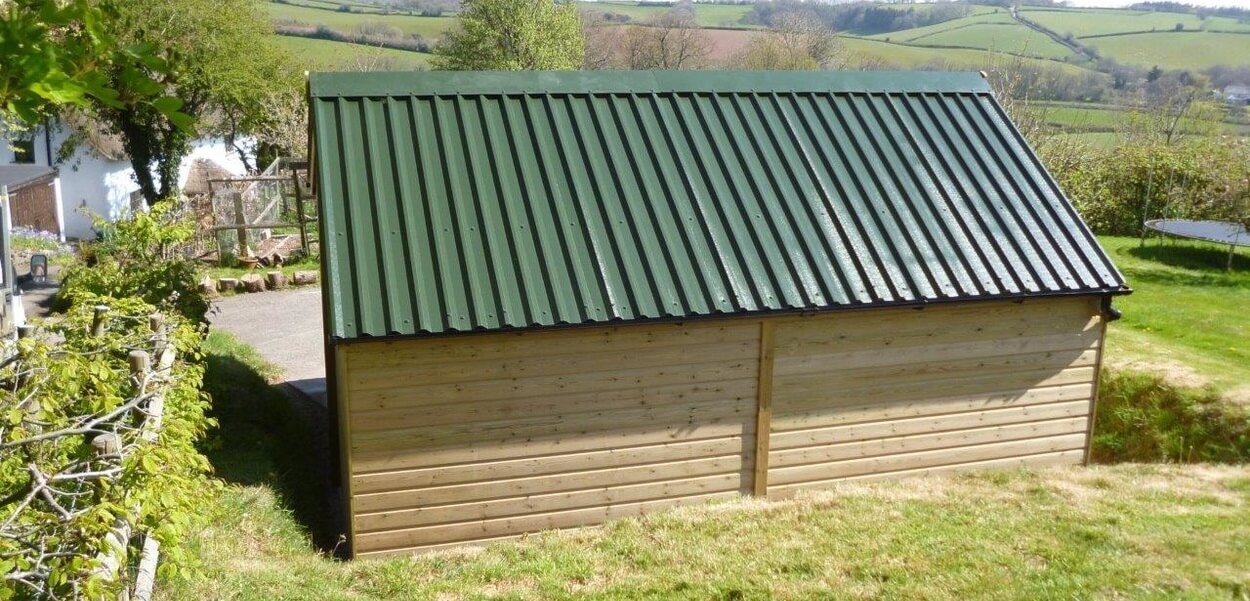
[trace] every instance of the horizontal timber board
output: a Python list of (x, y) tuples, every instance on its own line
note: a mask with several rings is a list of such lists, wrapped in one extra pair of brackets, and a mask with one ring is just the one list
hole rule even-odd
[(653, 348), (615, 348), (592, 352), (570, 352), (558, 346), (543, 353), (524, 357), (475, 359), (458, 362), (427, 365), (381, 367), (362, 361), (353, 366), (348, 376), (349, 386), (355, 391), (484, 380), (494, 380), (611, 372), (628, 365), (631, 369), (649, 367), (661, 368), (676, 365), (714, 364), (736, 359), (754, 360), (759, 352), (757, 339)]
[(737, 474), (743, 470), (744, 461), (740, 454), (626, 467), (611, 468), (508, 479), (488, 480), (458, 484), (374, 493), (357, 493), (353, 509), (357, 514), (440, 505), (503, 500), (511, 498), (583, 490), (601, 490), (618, 487), (714, 475)]
[(740, 473), (734, 473), (654, 482), (597, 489), (565, 491), (506, 498), (483, 502), (416, 508), (357, 515), (355, 521), (358, 533), (365, 533), (415, 527), (478, 521), (497, 518), (606, 506), (686, 496), (719, 493), (741, 493), (744, 479)]
[(601, 524), (609, 520), (634, 516), (653, 511), (691, 504), (699, 504), (718, 499), (732, 499), (740, 497), (740, 493), (719, 493), (565, 511), (453, 524), (422, 527), (357, 535), (354, 540), (353, 550), (359, 554), (398, 548), (410, 548), (557, 529)]
[(1091, 402), (1083, 400), (944, 414), (914, 418), (889, 419), (881, 421), (821, 427), (793, 431), (772, 433), (772, 449), (776, 451), (837, 443), (850, 442), (996, 426), (1004, 426), (1019, 423), (1071, 418), (1087, 419)]
[(408, 447), (370, 452), (354, 450), (352, 458), (353, 474), (424, 467), (454, 463), (464, 463), (516, 458), (547, 456), (569, 453), (665, 443), (729, 437), (745, 437), (754, 435), (755, 420), (736, 419), (708, 420), (694, 427), (680, 427), (674, 424), (643, 427), (632, 424), (620, 424), (614, 429), (601, 432), (593, 436), (570, 438), (557, 434), (548, 437), (502, 443), (491, 440), (470, 441), (447, 448), (426, 448)]
[(627, 425), (642, 429), (658, 426), (667, 426), (676, 431), (689, 431), (706, 424), (727, 420), (754, 418), (753, 400), (732, 400), (677, 404), (666, 406), (563, 415), (530, 417), (445, 425), (411, 427), (394, 430), (353, 433), (351, 444), (352, 452), (403, 449), (428, 449), (472, 443), (506, 444), (513, 441), (549, 437), (577, 438), (591, 436)]
[(494, 334), (468, 335), (433, 338), (367, 342), (351, 344), (349, 370), (363, 363), (377, 367), (402, 367), (454, 363), (470, 360), (496, 360), (527, 357), (555, 352), (563, 353), (591, 353), (616, 349), (682, 347), (691, 345), (740, 342), (758, 339), (758, 321), (728, 320), (713, 322), (697, 320), (689, 322), (649, 325), (637, 325), (602, 328), (574, 328), (550, 331), (530, 331)]
[(414, 406), (372, 411), (354, 411), (351, 416), (352, 431), (361, 432), (388, 430), (423, 425), (432, 425), (490, 421), (520, 417), (553, 416), (599, 411), (621, 410), (644, 407), (659, 407), (685, 403), (724, 400), (744, 400), (756, 398), (756, 379), (738, 379), (715, 382), (704, 382), (558, 395), (477, 401), (470, 400), (460, 403)]
[(1083, 351), (1096, 350), (1100, 331), (1093, 330), (1084, 332), (1071, 332), (1052, 335), (953, 343), (943, 343), (905, 348), (882, 346), (867, 350), (818, 353), (776, 359), (776, 376), (790, 376), (836, 371), (911, 365), (923, 366), (925, 363), (998, 358), (1007, 356), (1047, 354), (1079, 356)]
[(1082, 344), (1071, 348), (1030, 350), (1025, 352), (980, 354), (971, 357), (954, 354), (939, 354), (898, 352), (885, 357), (865, 354), (841, 354), (815, 355), (778, 361), (775, 367), (775, 377), (784, 377), (823, 374), (843, 379), (940, 377), (955, 376), (978, 371), (999, 373), (1045, 366), (1050, 367), (1085, 366), (1096, 364), (1098, 348)]
[(909, 399), (919, 399), (934, 395), (950, 396), (967, 395), (1000, 390), (1022, 390), (1076, 384), (1089, 384), (1095, 381), (1096, 372), (1094, 366), (1061, 369), (1049, 368), (998, 374), (970, 375), (960, 378), (933, 380), (921, 379), (883, 382), (845, 388), (838, 387), (836, 380), (831, 379), (822, 384), (817, 378), (793, 376), (774, 382), (774, 417), (793, 412), (840, 407), (880, 404)]
[(358, 494), (382, 492), (432, 486), (441, 486), (552, 474), (624, 467), (728, 455), (740, 456), (744, 448), (741, 436), (713, 439), (663, 443), (656, 445), (606, 449), (566, 454), (447, 465), (409, 470), (357, 475), (353, 477), (353, 490)]
[[(863, 401), (845, 406), (832, 407), (822, 403), (801, 404), (796, 402), (789, 403), (786, 413), (775, 412), (772, 424), (773, 438), (782, 432), (848, 424), (875, 422), (915, 417), (1072, 401), (1089, 402), (1092, 387), (1087, 381), (1074, 384), (1023, 389), (1014, 389), (935, 396), (916, 396), (888, 402)], [(942, 394), (943, 391), (929, 391), (928, 394)]]
[(1067, 300), (1053, 299), (1042, 303), (979, 303), (927, 307), (923, 310), (909, 309), (874, 310), (817, 315), (796, 320), (778, 321), (776, 342), (778, 357), (787, 357), (811, 348), (841, 348), (846, 346), (877, 345), (887, 342), (892, 346), (924, 345), (954, 337), (960, 340), (1011, 338), (1023, 335), (1040, 335), (1093, 329), (1099, 321), (1098, 305), (1085, 299)]
[(1084, 432), (1049, 437), (924, 451), (783, 468), (770, 470), (770, 482), (780, 485), (910, 469), (970, 462), (1024, 455), (1083, 449), (1087, 440)]
[(998, 469), (1012, 469), (1026, 467), (1039, 467), (1080, 464), (1084, 459), (1084, 449), (1071, 450), (1023, 455), (985, 460), (874, 473), (816, 481), (811, 481), (786, 485), (770, 486), (768, 494), (770, 499), (784, 499), (806, 492), (843, 485), (854, 482), (976, 471)]
[(625, 366), (612, 371), (567, 375), (472, 381), (456, 383), (406, 386), (395, 389), (350, 391), (351, 410), (372, 410), (442, 403), (456, 403), (474, 400), (504, 399), (589, 392), (749, 378), (757, 375), (758, 361), (753, 359), (732, 359), (714, 363), (635, 368)]
[(975, 428), (856, 441), (834, 442), (821, 446), (813, 446), (770, 452), (770, 466), (781, 468), (803, 465), (838, 462), (848, 460), (895, 455), (907, 453), (1029, 439), (1044, 438), (1069, 434), (1083, 434), (1088, 421), (1087, 417), (1076, 417), (979, 428)]

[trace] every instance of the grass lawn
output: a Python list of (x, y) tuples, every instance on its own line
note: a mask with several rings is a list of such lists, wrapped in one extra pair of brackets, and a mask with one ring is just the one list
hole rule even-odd
[(1200, 32), (1190, 33), (1150, 33), (1089, 39), (1084, 41), (1096, 48), (1104, 55), (1126, 64), (1133, 64), (1147, 67), (1156, 65), (1165, 69), (1202, 69), (1219, 64), (1244, 64), (1250, 53), (1250, 35), (1245, 34)]
[(998, 472), (865, 483), (854, 482), (784, 501), (742, 500), (665, 512), (575, 531), (546, 533), (484, 547), (406, 558), (341, 562), (326, 557), (335, 540), (319, 497), (310, 436), (265, 380), (274, 372), (245, 345), (218, 332), (209, 339), (207, 383), (222, 428), (209, 458), (228, 485), (218, 498), (204, 499), (211, 525), (187, 541), (202, 562), (199, 571), (161, 579), (158, 599), (316, 600), (329, 599), (952, 599), (1241, 599), (1250, 586), (1250, 471), (1244, 467), (1132, 465)]
[(338, 70), (350, 67), (353, 63), (366, 64), (381, 64), (384, 70), (416, 70), (425, 68), (429, 64), (430, 54), (387, 48), (377, 48), (369, 46), (335, 41), (289, 36), (276, 36), (278, 45), (286, 50), (313, 70)]
[(1111, 366), (1129, 366), (1166, 376), (1175, 383), (1196, 385), (1211, 384), (1238, 400), (1250, 400), (1250, 312), (1250, 249), (1240, 248), (1231, 273), (1224, 270), (1228, 248), (1190, 240), (1167, 241), (1161, 248), (1156, 237), (1148, 240), (1145, 248), (1139, 248), (1137, 238), (1100, 237), (1102, 243), (1135, 291), (1131, 296), (1116, 299), (1115, 306), (1123, 312), (1123, 319), (1111, 324), (1105, 360)]

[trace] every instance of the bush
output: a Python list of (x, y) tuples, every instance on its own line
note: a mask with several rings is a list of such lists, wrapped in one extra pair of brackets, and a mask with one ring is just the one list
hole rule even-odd
[(101, 235), (97, 240), (84, 245), (78, 262), (65, 271), (56, 306), (59, 311), (65, 311), (72, 305), (94, 298), (117, 299), (134, 297), (154, 306), (172, 310), (198, 323), (203, 321), (208, 307), (207, 298), (199, 291), (196, 278), (198, 265), (190, 255), (189, 244), (194, 232), (194, 226), (184, 219), (166, 202), (146, 212), (139, 212), (125, 219), (112, 223), (96, 222)]
[(1103, 371), (1095, 420), (1091, 460), (1098, 462), (1250, 462), (1250, 410), (1225, 400), (1215, 391), (1182, 389), (1168, 384), (1162, 377), (1143, 373)]
[[(205, 493), (213, 489), (208, 462), (193, 446), (211, 424), (205, 414), (207, 399), (200, 391), (204, 367), (198, 362), (202, 331), (178, 315), (164, 315), (167, 337), (157, 338), (148, 321), (155, 308), (137, 299), (109, 299), (108, 327), (98, 334), (91, 333), (94, 316), (92, 304), (103, 299), (86, 296), (64, 316), (44, 323), (47, 334), (19, 340), (17, 354), (0, 366), (0, 494), (4, 523), (0, 528), (0, 569), (8, 581), (0, 590), (0, 599), (114, 598), (127, 578), (103, 570), (99, 554), (113, 550), (104, 535), (125, 522), (133, 535), (151, 536), (162, 543), (162, 573), (170, 574), (191, 564), (192, 557), (179, 543), (197, 526)], [(169, 342), (179, 351), (170, 371), (133, 378), (126, 358), (133, 349), (160, 350)], [(158, 394), (164, 408), (158, 436), (150, 440), (143, 431), (151, 424), (148, 412)], [(101, 436), (115, 436), (114, 451), (96, 454), (91, 443)]]
[(1125, 143), (1105, 153), (1088, 152), (1082, 159), (1062, 168), (1051, 166), (1062, 187), (1091, 228), (1099, 234), (1134, 235), (1139, 233), (1144, 219), (1175, 218), (1239, 221), (1250, 215), (1250, 146), (1244, 139), (1195, 137), (1185, 143), (1169, 145), (1162, 143)]

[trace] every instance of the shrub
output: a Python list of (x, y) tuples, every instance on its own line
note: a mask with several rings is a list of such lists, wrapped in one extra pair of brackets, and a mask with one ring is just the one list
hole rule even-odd
[(1160, 376), (1131, 372), (1103, 371), (1096, 413), (1091, 460), (1099, 462), (1250, 462), (1250, 410), (1227, 401), (1214, 391), (1185, 389), (1170, 385)]
[(146, 212), (138, 212), (128, 218), (112, 223), (97, 222), (100, 238), (84, 245), (80, 261), (67, 269), (63, 277), (63, 285), (58, 295), (56, 308), (62, 311), (89, 298), (121, 299), (134, 296), (153, 306), (171, 309), (196, 322), (202, 322), (208, 306), (206, 297), (198, 290), (196, 277), (197, 264), (191, 256), (189, 243), (194, 233), (194, 226), (180, 216), (170, 203), (163, 203)]
[[(212, 490), (208, 462), (193, 446), (211, 424), (205, 416), (206, 398), (200, 391), (203, 368), (198, 362), (202, 330), (178, 315), (165, 315), (160, 339), (148, 325), (154, 307), (137, 299), (109, 299), (108, 326), (97, 334), (91, 333), (94, 315), (91, 305), (102, 298), (85, 297), (64, 316), (44, 323), (45, 335), (19, 340), (17, 354), (0, 366), (0, 504), (4, 508), (0, 536), (0, 569), (8, 581), (0, 590), (0, 599), (112, 598), (125, 581), (101, 569), (100, 553), (113, 549), (104, 535), (125, 522), (133, 535), (151, 536), (162, 543), (162, 571), (168, 575), (191, 564), (191, 556), (178, 543), (197, 525), (205, 493)], [(179, 352), (169, 372), (133, 378), (126, 358), (132, 349), (161, 349), (170, 342)], [(153, 440), (145, 436), (153, 400), (159, 393), (164, 409), (158, 436)], [(102, 454), (94, 452), (91, 442), (105, 435), (116, 437), (115, 450)]]

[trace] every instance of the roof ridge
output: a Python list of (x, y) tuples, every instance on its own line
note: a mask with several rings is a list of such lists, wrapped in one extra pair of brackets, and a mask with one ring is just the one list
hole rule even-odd
[(310, 75), (309, 93), (312, 98), (328, 97), (530, 95), (543, 95), (724, 93), (991, 93), (991, 88), (983, 76), (975, 72), (870, 72), (828, 71), (468, 71), (361, 73), (315, 73)]

